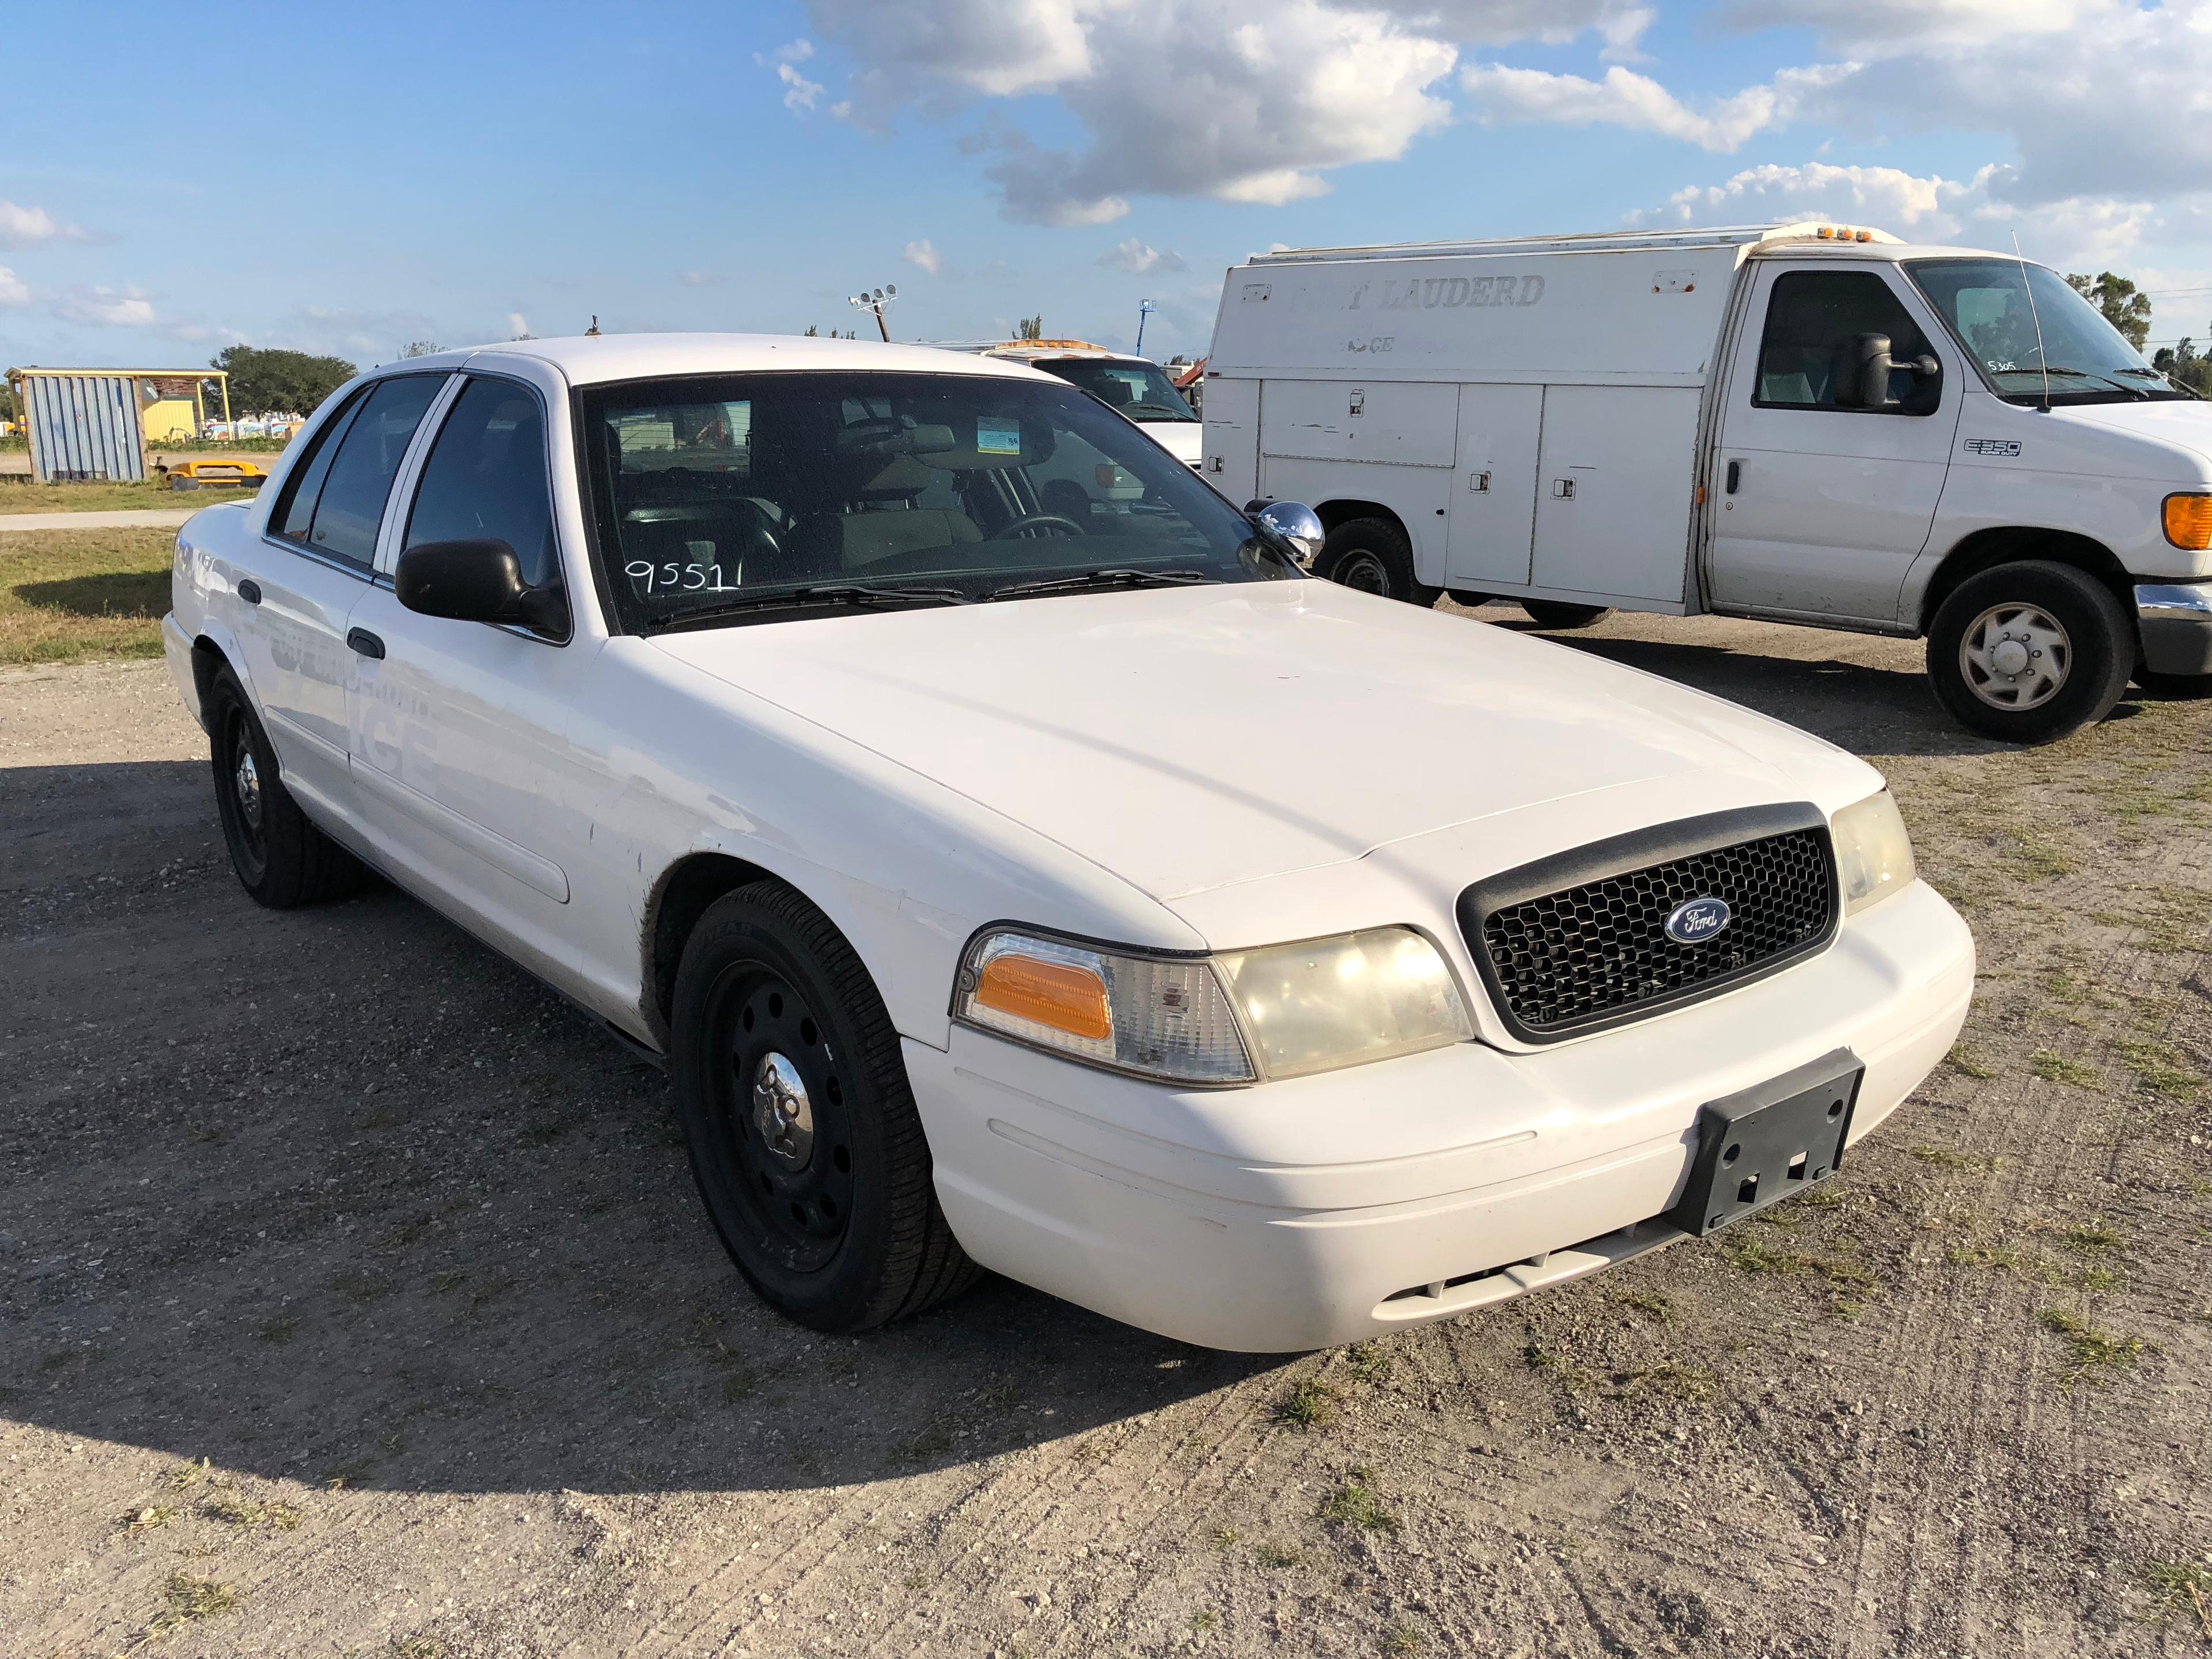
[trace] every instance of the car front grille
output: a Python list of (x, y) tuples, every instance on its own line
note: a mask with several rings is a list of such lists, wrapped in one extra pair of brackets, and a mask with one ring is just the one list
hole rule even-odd
[[(1499, 1012), (1517, 1037), (1540, 1042), (1619, 1024), (1698, 1000), (1776, 971), (1822, 948), (1833, 935), (1838, 917), (1835, 865), (1825, 817), (1806, 806), (1719, 814), (1628, 836), (1520, 868), (1470, 887), (1459, 903), (1462, 928)], [(1719, 899), (1729, 908), (1728, 925), (1699, 943), (1682, 944), (1669, 937), (1665, 924), (1680, 906), (1697, 899)], [(1770, 832), (1720, 841), (1718, 836), (1756, 826)]]

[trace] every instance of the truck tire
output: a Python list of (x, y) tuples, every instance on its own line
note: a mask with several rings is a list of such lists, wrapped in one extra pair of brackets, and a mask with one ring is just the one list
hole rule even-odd
[(672, 1004), (671, 1074), (696, 1183), (711, 1220), (738, 1269), (763, 1300), (795, 1322), (823, 1331), (854, 1333), (917, 1313), (968, 1288), (981, 1273), (954, 1238), (935, 1197), (933, 1162), (913, 1098), (896, 1032), (869, 973), (835, 925), (805, 898), (778, 882), (761, 881), (735, 890), (708, 908), (685, 943)]
[(2125, 691), (2137, 655), (2135, 632), (2118, 599), (2097, 579), (2074, 567), (2041, 560), (1995, 567), (1967, 579), (1939, 607), (1929, 633), (1926, 666), (1936, 696), (1959, 722), (1985, 737), (2029, 744), (2051, 742), (2105, 718)]
[(1476, 609), (1490, 602), (1492, 595), (1467, 590), (1449, 590), (1449, 596), (1455, 603), (1469, 609)]
[(1519, 602), (1529, 617), (1540, 628), (1554, 630), (1569, 630), (1589, 626), (1610, 614), (1611, 608), (1558, 601), (1523, 599)]
[(1384, 519), (1366, 518), (1346, 521), (1328, 532), (1315, 574), (1348, 587), (1428, 608), (1433, 606), (1443, 590), (1417, 581), (1408, 538), (1399, 526)]
[(364, 871), (359, 862), (309, 820), (282, 782), (272, 745), (239, 680), (227, 665), (216, 674), (204, 708), (210, 738), (214, 781), (219, 816), (234, 869), (250, 897), (270, 909), (295, 908), (343, 896), (358, 888)]

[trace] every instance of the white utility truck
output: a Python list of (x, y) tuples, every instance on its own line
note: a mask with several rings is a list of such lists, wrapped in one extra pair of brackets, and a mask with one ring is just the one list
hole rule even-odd
[(1226, 496), (1310, 502), (1329, 533), (1317, 574), (1416, 604), (1510, 597), (1543, 626), (1578, 627), (1616, 607), (1672, 614), (1714, 613), (1928, 639), (1928, 671), (1942, 702), (1968, 727), (2010, 741), (2044, 742), (2104, 717), (2133, 678), (2188, 692), (2212, 680), (2212, 406), (2172, 385), (2056, 273), (2008, 254), (1906, 244), (1876, 229), (1811, 223), (1269, 252), (1228, 271), (1206, 380), (1203, 472)]

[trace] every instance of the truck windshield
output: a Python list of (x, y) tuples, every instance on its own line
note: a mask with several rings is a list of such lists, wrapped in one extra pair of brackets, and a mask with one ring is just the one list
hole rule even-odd
[(771, 620), (841, 609), (969, 602), (1108, 587), (1284, 579), (1297, 574), (1257, 538), (1249, 521), (1183, 465), (1091, 398), (1052, 383), (969, 374), (786, 373), (626, 383), (584, 390), (580, 401), (599, 556), (620, 625), (629, 632)]
[(1041, 360), (1035, 366), (1094, 395), (1132, 419), (1141, 422), (1194, 422), (1199, 419), (1167, 376), (1154, 364), (1139, 360), (1070, 359)]
[(1994, 389), (2011, 403), (2036, 404), (2044, 398), (2047, 366), (2051, 401), (2075, 404), (2187, 398), (2148, 364), (2100, 311), (2050, 269), (1999, 258), (1910, 261), (1905, 268), (1954, 335), (1979, 364)]

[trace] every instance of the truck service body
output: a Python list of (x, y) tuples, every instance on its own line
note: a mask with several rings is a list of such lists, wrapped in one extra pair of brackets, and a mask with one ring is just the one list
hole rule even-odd
[[(1934, 642), (1930, 669), (1954, 713), (1992, 734), (2037, 740), (2101, 716), (2132, 672), (2202, 677), (2212, 663), (2212, 406), (2179, 394), (2146, 367), (2042, 374), (2035, 350), (1996, 356), (1992, 343), (2084, 337), (2139, 366), (2131, 348), (2046, 271), (1985, 251), (1910, 246), (1876, 230), (1809, 224), (1270, 252), (1229, 271), (1207, 373), (1203, 474), (1232, 500), (1283, 498), (1311, 503), (1333, 536), (1322, 573), (1426, 604), (1438, 592), (1520, 599), (1586, 617), (1609, 606), (1672, 614), (1719, 613), (1911, 637), (1931, 633), (1943, 604), (1968, 580), (1998, 567), (2057, 565), (2087, 575), (2101, 593), (2049, 598), (2019, 627), (2008, 589)], [(1855, 400), (1849, 356), (1875, 340), (1887, 351), (1887, 381)]]

